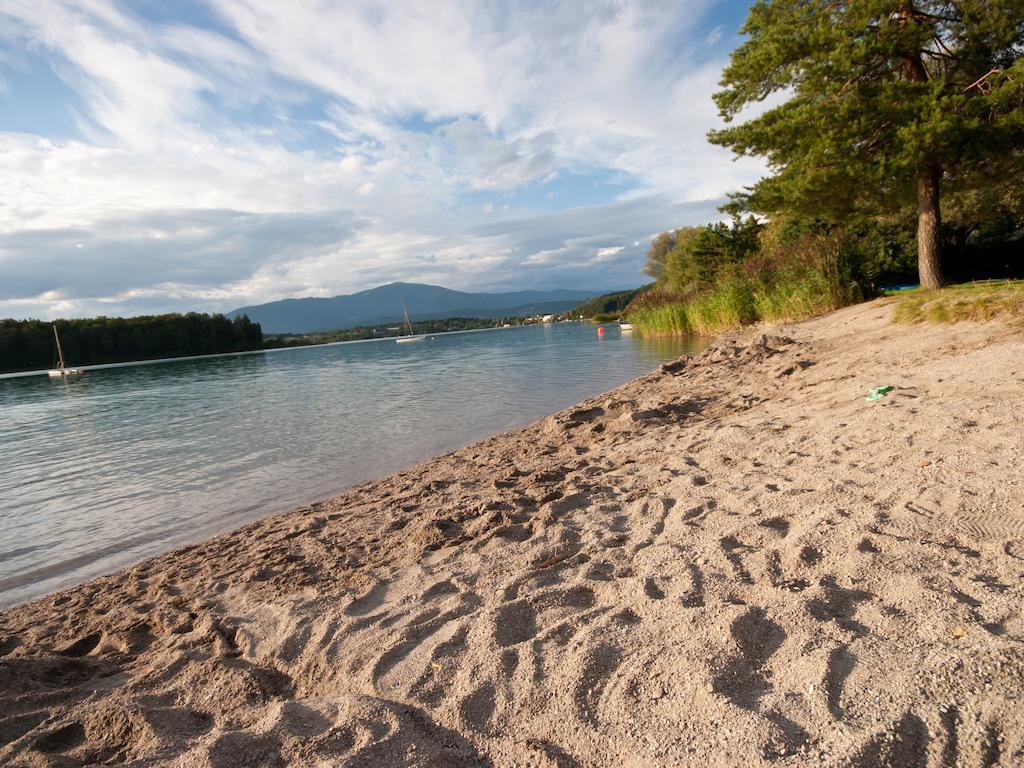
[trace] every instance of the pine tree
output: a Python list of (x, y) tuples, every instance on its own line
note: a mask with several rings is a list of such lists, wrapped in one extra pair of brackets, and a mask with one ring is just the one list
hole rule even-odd
[(733, 53), (715, 100), (725, 121), (732, 122), (745, 108), (776, 95), (786, 101), (745, 122), (710, 133), (710, 140), (743, 155), (766, 157), (774, 173), (739, 197), (743, 207), (770, 215), (790, 213), (839, 221), (854, 213), (883, 216), (908, 203), (916, 208), (918, 263), (921, 284), (929, 289), (943, 285), (940, 248), (941, 204), (944, 188), (964, 197), (970, 184), (985, 184), (984, 168), (994, 162), (1024, 169), (1022, 142), (1024, 128), (1024, 1), (1012, 0), (758, 0), (751, 9), (742, 32), (748, 37)]

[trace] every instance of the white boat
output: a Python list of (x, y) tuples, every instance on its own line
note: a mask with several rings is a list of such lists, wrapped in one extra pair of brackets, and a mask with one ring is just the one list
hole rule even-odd
[(626, 322), (620, 322), (619, 325), (621, 331), (633, 331), (633, 324)]
[(426, 335), (414, 335), (413, 329), (409, 318), (406, 306), (404, 302), (404, 298), (400, 294), (400, 299), (402, 303), (405, 323), (408, 330), (409, 335), (397, 337), (396, 340), (397, 343), (408, 343), (421, 341), (425, 339)]
[(79, 368), (68, 368), (65, 364), (56, 325), (52, 324), (58, 355), (57, 368), (46, 371), (50, 377), (64, 377), (74, 375), (79, 375), (84, 374), (84, 370)]

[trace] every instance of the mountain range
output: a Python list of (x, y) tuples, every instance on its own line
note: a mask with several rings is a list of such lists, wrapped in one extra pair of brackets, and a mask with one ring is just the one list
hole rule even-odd
[(264, 333), (304, 333), (344, 329), (362, 325), (375, 325), (401, 321), (403, 317), (402, 304), (403, 299), (412, 321), (458, 317), (473, 318), (494, 318), (556, 313), (570, 309), (580, 302), (599, 295), (602, 291), (560, 289), (548, 291), (529, 290), (501, 293), (468, 293), (426, 284), (396, 282), (348, 295), (341, 295), (330, 298), (308, 298), (288, 299), (239, 308), (225, 314), (229, 317), (243, 315), (260, 324)]

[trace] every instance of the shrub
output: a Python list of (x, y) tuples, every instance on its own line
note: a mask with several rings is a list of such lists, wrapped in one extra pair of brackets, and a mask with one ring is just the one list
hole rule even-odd
[(859, 240), (840, 231), (822, 232), (811, 228), (797, 229), (786, 223), (769, 225), (760, 232), (758, 249), (742, 260), (728, 261), (719, 265), (709, 281), (691, 281), (687, 292), (673, 292), (663, 287), (639, 297), (629, 307), (626, 314), (641, 332), (656, 334), (696, 333), (707, 334), (758, 321), (796, 320), (845, 306), (863, 298), (862, 275), (863, 254)]

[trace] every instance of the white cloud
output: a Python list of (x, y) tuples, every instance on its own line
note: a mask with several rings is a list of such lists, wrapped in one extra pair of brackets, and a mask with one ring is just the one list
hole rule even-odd
[[(191, 24), (151, 24), (115, 0), (4, 0), (0, 7), (4, 44), (41, 53), (81, 100), (75, 140), (0, 132), (0, 313), (77, 311), (231, 307), (291, 295), (329, 295), (396, 279), (435, 280), (457, 288), (567, 285), (624, 286), (638, 281), (648, 233), (714, 217), (715, 201), (759, 176), (761, 166), (708, 145), (703, 137), (718, 121), (711, 98), (724, 60), (701, 58), (699, 41), (712, 45), (723, 32), (697, 26), (711, 0), (680, 2), (599, 0), (583, 9), (577, 4), (418, 2), (220, 0), (209, 7), (232, 34)], [(543, 205), (574, 206), (570, 181), (590, 173), (620, 179), (627, 191), (596, 206), (541, 213)], [(87, 275), (116, 275), (108, 287)], [(60, 287), (47, 286), (46, 275), (65, 277)], [(309, 228), (323, 228), (323, 237), (306, 237)], [(24, 248), (41, 257), (34, 266)]]
[(347, 155), (339, 161), (339, 168), (343, 174), (350, 175), (359, 174), (362, 170), (363, 166), (362, 159), (356, 155)]
[(450, 152), (450, 166), (456, 175), (464, 179), (469, 187), (476, 190), (511, 190), (541, 178), (550, 177), (558, 161), (553, 148), (558, 136), (552, 131), (506, 140), (497, 137), (479, 120), (461, 117), (441, 128), (437, 134), (448, 143), (444, 148)]

